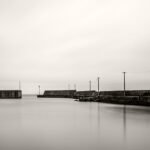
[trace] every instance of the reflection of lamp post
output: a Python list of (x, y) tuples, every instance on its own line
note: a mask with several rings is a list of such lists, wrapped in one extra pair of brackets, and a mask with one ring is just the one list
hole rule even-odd
[(99, 95), (99, 83), (100, 77), (97, 78), (98, 82), (98, 97)]
[(39, 96), (40, 94), (40, 85), (38, 85), (39, 91)]
[(126, 72), (123, 72), (124, 78), (124, 96), (126, 96), (126, 92), (125, 94), (126, 89), (125, 78), (125, 76)]
[(126, 105), (124, 105), (123, 110), (123, 122), (124, 134), (124, 139), (126, 143)]
[(91, 79), (89, 82), (89, 91), (91, 91)]

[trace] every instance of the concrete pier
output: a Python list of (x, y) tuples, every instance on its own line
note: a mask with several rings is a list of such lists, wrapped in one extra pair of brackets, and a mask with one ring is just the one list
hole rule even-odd
[(96, 102), (109, 103), (116, 104), (133, 105), (146, 106), (150, 106), (150, 91), (148, 90), (135, 90), (131, 91), (126, 91), (125, 96), (124, 95), (124, 91), (101, 91), (99, 96), (87, 97), (83, 97), (79, 98), (79, 101), (91, 101)]
[(47, 90), (49, 91), (45, 91), (43, 95), (37, 95), (37, 97), (42, 98), (74, 98), (74, 93), (75, 95), (76, 90)]
[(20, 90), (0, 90), (0, 99), (18, 99), (22, 98), (22, 91)]
[(75, 99), (79, 99), (81, 101), (87, 101), (85, 100), (91, 101), (93, 98), (94, 97), (98, 96), (98, 93), (96, 91), (92, 90), (93, 91), (79, 91), (75, 92), (74, 97)]
[(98, 92), (93, 90), (91, 91), (85, 91), (67, 90), (51, 90), (49, 91), (45, 91), (43, 95), (37, 95), (37, 97), (42, 98), (73, 98), (79, 101), (95, 102), (99, 102), (117, 104), (133, 105), (150, 106), (150, 90), (126, 90), (124, 95), (124, 91), (102, 91)]

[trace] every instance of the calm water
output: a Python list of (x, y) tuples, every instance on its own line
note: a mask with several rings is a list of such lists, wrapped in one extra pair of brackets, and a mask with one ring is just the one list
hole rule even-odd
[(38, 99), (35, 97), (25, 97), (21, 100), (0, 100), (0, 150), (127, 150), (150, 150), (150, 108), (144, 107), (129, 106), (105, 104), (98, 103), (82, 102), (77, 102), (71, 99)]

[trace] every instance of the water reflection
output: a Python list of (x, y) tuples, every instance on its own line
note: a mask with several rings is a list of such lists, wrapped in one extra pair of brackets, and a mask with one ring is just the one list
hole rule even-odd
[(100, 131), (100, 114), (101, 116), (100, 107), (100, 103), (97, 103), (97, 117), (98, 127)]
[(123, 129), (124, 133), (124, 140), (126, 143), (126, 131), (127, 133), (126, 128), (126, 105), (124, 105), (123, 110), (123, 127), (124, 131)]
[(92, 111), (93, 111), (92, 107), (92, 103), (90, 101), (89, 106), (89, 122), (90, 130), (92, 127)]
[(15, 150), (29, 149), (36, 150), (40, 149), (69, 150), (80, 150), (78, 149), (87, 150), (140, 150), (144, 148), (150, 149), (149, 139), (150, 131), (150, 108), (145, 107), (141, 107), (121, 105), (114, 105), (110, 104), (96, 103), (76, 102), (70, 99), (44, 99), (36, 100), (33, 98), (30, 100), (23, 99), (22, 101), (10, 101), (4, 102), (0, 101), (0, 140), (0, 150), (8, 147), (12, 150), (11, 144)]

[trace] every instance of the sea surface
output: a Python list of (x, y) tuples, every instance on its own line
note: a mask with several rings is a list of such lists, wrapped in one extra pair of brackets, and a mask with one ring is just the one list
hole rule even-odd
[(150, 150), (150, 107), (129, 106), (108, 104), (93, 102), (79, 102), (72, 99), (50, 98), (36, 98), (36, 96), (25, 96), (20, 100), (0, 100), (0, 150)]

